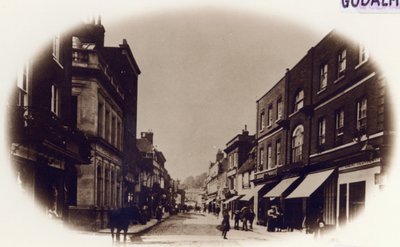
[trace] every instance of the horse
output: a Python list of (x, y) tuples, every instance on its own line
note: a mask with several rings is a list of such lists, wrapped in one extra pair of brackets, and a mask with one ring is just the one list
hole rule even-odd
[(126, 242), (126, 237), (128, 229), (129, 226), (131, 222), (138, 222), (142, 224), (145, 224), (143, 215), (138, 206), (131, 206), (110, 211), (109, 216), (109, 225), (111, 232), (113, 242), (114, 240), (114, 231), (116, 228), (116, 241), (119, 242), (120, 240), (120, 233), (122, 229), (124, 236), (124, 242)]

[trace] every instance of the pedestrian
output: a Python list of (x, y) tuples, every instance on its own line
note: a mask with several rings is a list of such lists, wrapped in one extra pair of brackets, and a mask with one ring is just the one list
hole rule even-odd
[(281, 232), (283, 224), (283, 215), (280, 210), (279, 206), (276, 205), (275, 208), (276, 221), (275, 224), (275, 231), (280, 232)]
[(235, 210), (234, 213), (234, 228), (235, 230), (239, 230), (239, 223), (241, 216), (240, 218), (240, 214), (239, 210)]
[(227, 236), (227, 233), (230, 229), (229, 214), (227, 209), (226, 208), (223, 212), (223, 219), (221, 223), (221, 225), (222, 235), (224, 239), (227, 239), (226, 234)]
[(274, 205), (273, 204), (267, 212), (267, 216), (268, 220), (267, 225), (267, 231), (269, 232), (273, 232), (275, 231), (276, 223), (277, 214), (276, 213), (276, 206)]
[(219, 218), (219, 214), (221, 210), (220, 207), (218, 207), (216, 208), (216, 212), (217, 220)]
[(159, 205), (156, 209), (156, 218), (158, 222), (160, 222), (162, 217), (163, 212), (162, 211), (162, 207), (160, 206)]
[(242, 230), (247, 231), (248, 231), (247, 221), (248, 221), (247, 215), (248, 211), (248, 206), (247, 208), (246, 206), (242, 208), (241, 211), (241, 217), (243, 222), (242, 226)]
[(249, 222), (249, 229), (252, 230), (253, 230), (253, 223), (255, 216), (255, 212), (254, 214), (253, 209), (250, 208), (250, 210), (248, 210), (247, 218)]

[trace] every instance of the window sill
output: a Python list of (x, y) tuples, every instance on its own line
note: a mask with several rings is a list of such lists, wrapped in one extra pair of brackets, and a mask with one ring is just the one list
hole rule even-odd
[(318, 95), (324, 92), (325, 90), (326, 92), (326, 87), (325, 87), (321, 89), (317, 92), (317, 96)]
[(56, 63), (61, 69), (64, 69), (63, 65), (61, 64), (57, 58), (53, 56), (53, 59)]
[(344, 132), (340, 132), (342, 133), (337, 133), (336, 137), (337, 136), (338, 137), (343, 136)]
[(367, 58), (366, 60), (362, 61), (357, 65), (355, 66), (355, 70), (356, 70), (362, 66), (369, 61), (368, 60)]
[(344, 77), (344, 75), (342, 75), (338, 77), (333, 83), (335, 84), (342, 80)]
[(302, 108), (299, 109), (289, 115), (289, 118), (295, 115), (300, 112), (300, 111)]

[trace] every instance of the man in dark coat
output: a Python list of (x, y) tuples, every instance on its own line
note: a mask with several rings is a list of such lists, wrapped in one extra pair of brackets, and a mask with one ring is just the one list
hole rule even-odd
[(227, 233), (230, 229), (230, 227), (229, 214), (227, 209), (226, 208), (223, 212), (223, 219), (221, 223), (221, 225), (222, 235), (224, 239), (227, 239), (227, 236), (226, 238)]
[(239, 223), (241, 216), (239, 210), (235, 210), (234, 213), (234, 228), (235, 230), (239, 230)]
[(247, 217), (247, 218), (249, 222), (249, 226), (250, 230), (253, 230), (253, 223), (255, 216), (255, 215), (252, 209), (251, 208), (248, 210)]

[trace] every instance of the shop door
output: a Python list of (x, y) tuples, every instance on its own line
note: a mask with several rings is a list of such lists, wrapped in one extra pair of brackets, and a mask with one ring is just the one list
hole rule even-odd
[(357, 217), (360, 213), (364, 211), (365, 205), (366, 181), (362, 181), (360, 182), (350, 183), (349, 186), (349, 219), (350, 221)]
[(347, 184), (340, 184), (339, 193), (339, 225), (345, 225), (346, 221), (346, 209), (347, 189)]

